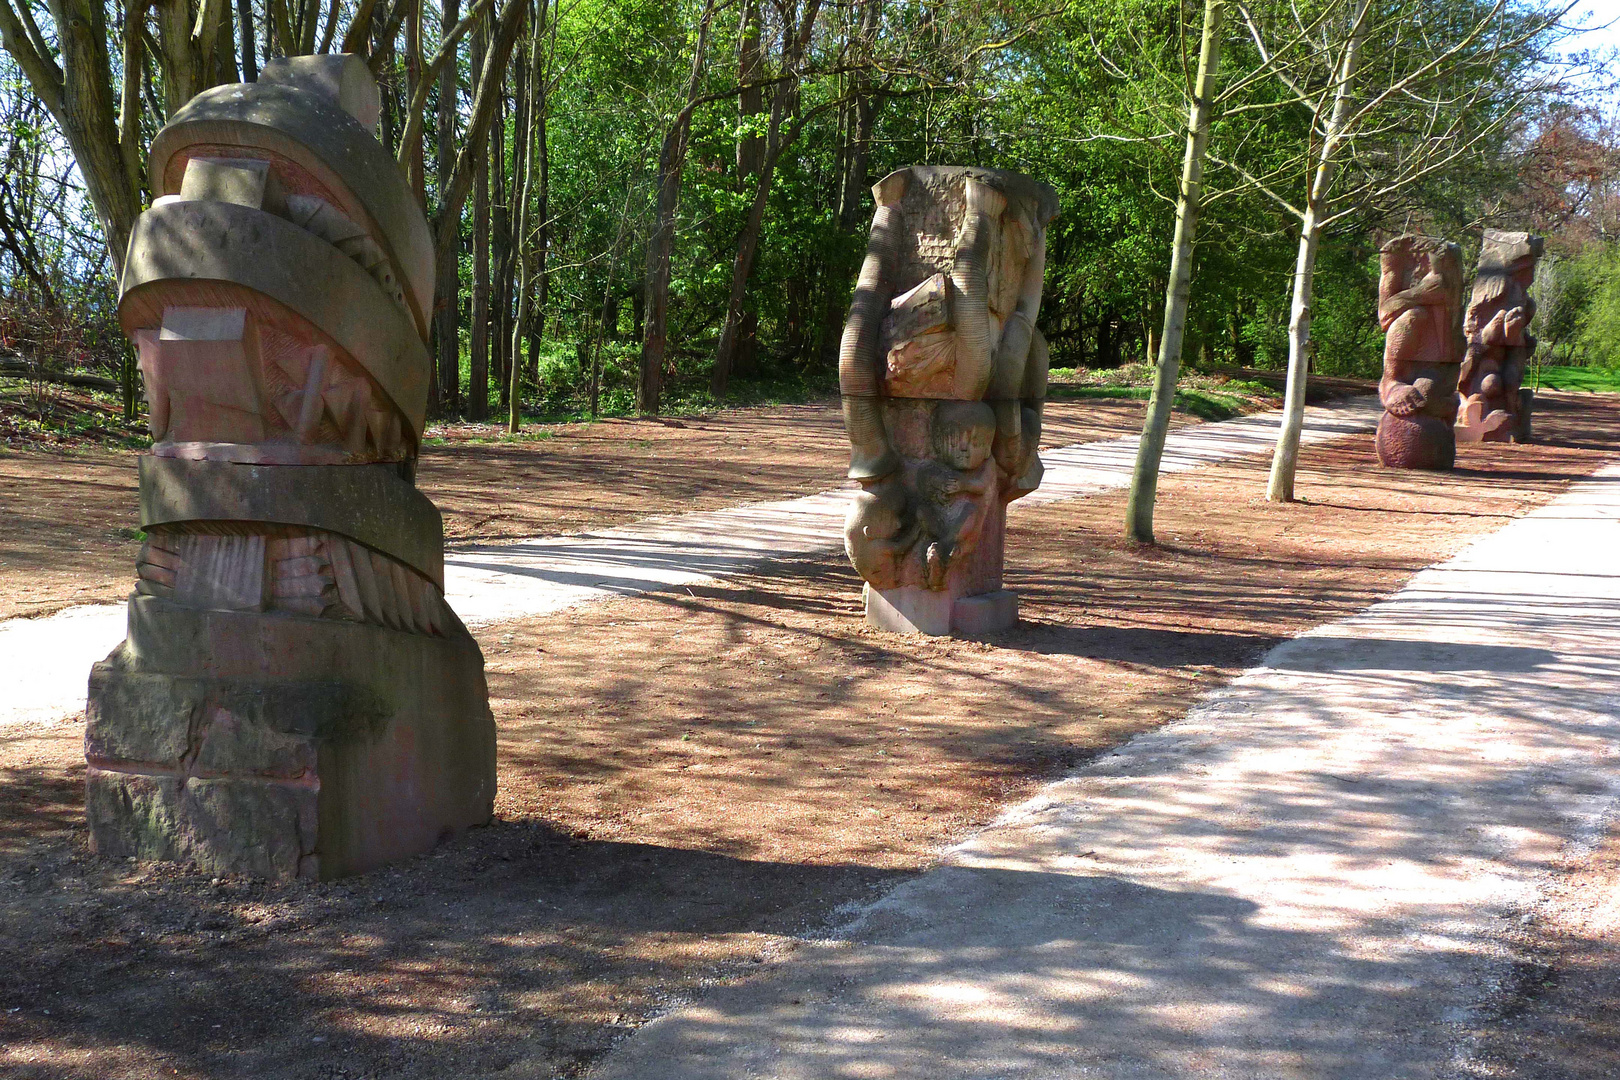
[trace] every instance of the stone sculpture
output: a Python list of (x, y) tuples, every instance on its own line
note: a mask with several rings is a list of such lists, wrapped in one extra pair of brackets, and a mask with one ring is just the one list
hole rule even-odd
[(1544, 247), (1544, 238), (1523, 232), (1486, 231), (1463, 328), (1467, 346), (1459, 377), (1460, 406), (1455, 435), (1461, 442), (1523, 442), (1529, 440), (1532, 391), (1521, 387), (1527, 363), (1536, 348), (1536, 338), (1527, 331), (1536, 308), (1528, 292)]
[(1383, 374), (1378, 388), (1384, 411), (1376, 432), (1376, 451), (1381, 463), (1391, 468), (1451, 469), (1455, 459), (1456, 392), (1462, 349), (1458, 322), (1461, 300), (1460, 248), (1452, 242), (1403, 234), (1385, 244), (1381, 250), (1379, 321), (1386, 334)]
[(1058, 210), (1053, 189), (1017, 173), (967, 167), (915, 167), (891, 173), (873, 188), (878, 209), (840, 348), (840, 381), (846, 427), (852, 448), (849, 475), (863, 486), (846, 520), (846, 551), (865, 581), (867, 621), (891, 629), (932, 634), (993, 632), (1017, 622), (1016, 596), (1001, 587), (1006, 504), (1038, 487), (1043, 469), (1037, 453), (1046, 387), (1047, 347), (1035, 324), (1041, 299), (1046, 227)]
[(381, 99), (365, 63), (353, 56), (312, 56), (269, 62), (257, 83), (219, 86), (192, 99), (154, 138), (149, 179), (157, 198), (133, 229), (121, 282), (120, 322), (137, 345), (155, 447), (139, 461), (143, 545), (125, 642), (92, 670), (86, 734), (87, 808), (92, 844), (102, 853), (194, 862), (206, 869), (286, 877), (337, 877), (431, 848), (442, 836), (490, 818), (494, 792), (494, 732), (480, 650), (443, 599), (442, 519), (412, 483), (430, 375), (426, 338), (434, 280), (430, 234), (413, 195), (373, 132)]

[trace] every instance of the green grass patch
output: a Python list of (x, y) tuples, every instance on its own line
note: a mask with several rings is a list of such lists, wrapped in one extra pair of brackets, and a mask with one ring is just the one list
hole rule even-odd
[(1526, 374), (1525, 382), (1528, 386), (1560, 391), (1616, 393), (1620, 391), (1620, 368), (1560, 366), (1546, 366)]
[[(1207, 421), (1224, 420), (1240, 415), (1254, 405), (1248, 397), (1238, 393), (1179, 387), (1175, 396), (1175, 408)], [(1055, 383), (1049, 386), (1048, 397), (1053, 400), (1102, 399), (1131, 400), (1147, 400), (1151, 395), (1151, 387), (1115, 385), (1106, 386)]]

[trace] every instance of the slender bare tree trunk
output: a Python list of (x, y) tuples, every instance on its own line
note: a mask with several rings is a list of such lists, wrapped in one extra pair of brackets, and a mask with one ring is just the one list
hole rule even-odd
[[(870, 87), (870, 78), (859, 68), (850, 75), (854, 84), (845, 144), (841, 149), (842, 165), (836, 227), (841, 236), (852, 236), (860, 221), (867, 179), (872, 137), (881, 99)], [(840, 248), (840, 259), (832, 261), (824, 275), (823, 315), (819, 349), (821, 362), (830, 369), (837, 362), (848, 292), (843, 283), (853, 278), (856, 268), (855, 264), (844, 260)], [(851, 50), (853, 54), (864, 58), (878, 26), (883, 0), (864, 0), (857, 47)]]
[(655, 415), (660, 411), (663, 368), (666, 354), (669, 288), (676, 214), (688, 145), (692, 114), (698, 102), (708, 38), (717, 0), (705, 0), (686, 90), (686, 104), (665, 134), (660, 150), (654, 232), (648, 242), (645, 282), (645, 327), (640, 365), (639, 410), (643, 415)]
[(237, 0), (237, 12), (243, 82), (255, 82), (258, 77), (258, 69), (257, 49), (252, 0)]
[[(404, 0), (408, 4), (405, 25), (406, 47), (405, 51), (406, 101), (414, 101), (421, 81), (423, 64), (421, 27), (422, 19), (422, 0)], [(422, 132), (419, 125), (414, 134), (409, 137), (409, 145), (400, 149), (405, 156), (407, 181), (423, 210), (427, 208), (425, 186), (425, 150)], [(409, 117), (403, 120), (409, 125)]]
[(1155, 379), (1134, 468), (1127, 510), (1127, 535), (1133, 542), (1153, 544), (1153, 518), (1157, 481), (1174, 398), (1190, 292), (1196, 227), (1200, 206), (1203, 165), (1206, 151), (1220, 54), (1220, 35), (1226, 0), (1206, 0), (1198, 71), (1189, 118), (1187, 142), (1178, 201), (1170, 274)]
[[(547, 50), (545, 65), (536, 68), (537, 77), (534, 86), (534, 107), (536, 111), (536, 136), (531, 152), (537, 156), (539, 169), (538, 188), (536, 201), (538, 278), (533, 314), (528, 332), (529, 348), (526, 362), (527, 376), (537, 386), (539, 375), (539, 356), (548, 308), (550, 277), (549, 270), (550, 210), (548, 117), (549, 107), (550, 58), (555, 55), (556, 18), (553, 12), (550, 31), (551, 43)], [(545, 26), (547, 0), (540, 0), (539, 26)]]
[(1361, 30), (1369, 0), (1360, 0), (1353, 16), (1352, 32), (1344, 53), (1328, 127), (1319, 152), (1318, 163), (1307, 194), (1293, 284), (1289, 330), (1289, 357), (1283, 416), (1268, 482), (1267, 499), (1274, 502), (1294, 502), (1294, 485), (1303, 426), (1312, 345), (1311, 328), (1315, 265), (1321, 237), (1322, 215), (1337, 165), (1335, 155), (1342, 139), (1351, 101), (1351, 89), (1359, 64), (1363, 37)]
[[(474, 420), (483, 421), (488, 415), (489, 396), (490, 232), (490, 175), (494, 166), (494, 149), (502, 135), (493, 125), (487, 140), (487, 160), (477, 169), (473, 195), (473, 266), (468, 414)], [(486, 26), (475, 35), (472, 50), (473, 70), (480, 70), (485, 58), (490, 29)]]
[[(726, 319), (714, 361), (711, 378), (711, 393), (717, 399), (724, 399), (730, 373), (735, 361), (740, 329), (743, 322), (747, 283), (753, 267), (777, 163), (802, 129), (802, 119), (795, 121), (785, 133), (782, 127), (789, 114), (797, 111), (798, 93), (795, 84), (785, 83), (777, 88), (773, 96), (769, 125), (749, 213), (738, 239)], [(796, 71), (822, 0), (808, 0), (797, 26), (783, 34), (782, 65), (784, 74)], [(784, 14), (792, 13), (796, 5), (790, 4), (784, 8)]]
[[(440, 237), (437, 246), (434, 311), (434, 331), (439, 379), (439, 402), (442, 413), (451, 414), (458, 410), (460, 375), (460, 287), (459, 270), (461, 246), (460, 213), (449, 214), (449, 187), (456, 163), (456, 130), (458, 87), (458, 62), (454, 57), (440, 69), (436, 122), (436, 177), (439, 199), (439, 229), (450, 234)], [(441, 0), (441, 33), (447, 36), (460, 20), (460, 0)]]
[[(521, 428), (522, 345), (529, 317), (531, 281), (527, 242), (532, 223), (531, 208), (537, 171), (533, 147), (536, 131), (538, 110), (531, 107), (525, 110), (525, 128), (521, 136), (525, 148), (521, 184), (517, 187), (516, 227), (514, 242), (516, 265), (516, 313), (513, 323), (510, 347), (510, 384), (508, 392), (508, 432), (515, 435)], [(538, 86), (542, 76), (543, 28), (539, 21), (546, 13), (545, 0), (540, 0), (529, 40), (528, 79), (530, 86)]]
[[(745, 0), (740, 20), (737, 73), (739, 86), (761, 82), (764, 74), (764, 55), (761, 45), (760, 0)], [(765, 138), (757, 134), (745, 133), (738, 138), (736, 149), (736, 174), (738, 190), (745, 188), (747, 178), (757, 173), (762, 167), (766, 144)], [(755, 85), (740, 92), (738, 106), (739, 119), (746, 124), (751, 118), (765, 112), (763, 87)]]

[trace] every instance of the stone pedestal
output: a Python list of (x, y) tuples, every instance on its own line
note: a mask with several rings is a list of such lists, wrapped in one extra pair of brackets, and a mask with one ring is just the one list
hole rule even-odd
[(868, 583), (864, 588), (865, 616), (869, 624), (882, 629), (902, 633), (917, 633), (934, 636), (957, 634), (965, 636), (982, 636), (1002, 632), (1018, 623), (1018, 602), (1016, 593), (1004, 589), (970, 596), (953, 596), (947, 592), (908, 587), (879, 592)]
[(92, 670), (86, 732), (87, 806), (92, 845), (105, 855), (189, 861), (211, 872), (244, 872), (270, 877), (336, 878), (430, 849), (445, 836), (488, 821), (493, 810), (495, 736), (480, 650), (459, 624), (441, 637), (295, 614), (195, 610), (150, 595), (131, 600), (128, 639)]

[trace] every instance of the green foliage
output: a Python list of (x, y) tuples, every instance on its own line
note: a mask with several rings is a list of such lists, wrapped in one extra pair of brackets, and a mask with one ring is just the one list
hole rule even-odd
[(1620, 367), (1594, 367), (1544, 366), (1525, 378), (1527, 383), (1551, 390), (1611, 393), (1620, 393)]
[[(884, 1), (869, 34), (860, 28), (867, 1), (820, 7), (802, 79), (779, 78), (782, 12), (798, 4), (718, 4), (696, 90), (714, 97), (695, 109), (681, 188), (672, 263), (666, 396), (674, 408), (702, 408), (752, 184), (737, 168), (738, 139), (765, 131), (768, 117), (738, 104), (740, 20), (751, 7), (761, 12), (767, 111), (774, 93), (793, 93), (790, 114), (804, 125), (777, 165), (744, 307), (758, 329), (739, 355), (731, 400), (803, 399), (834, 388), (833, 356), (872, 207), (863, 186), (906, 164), (966, 163), (1022, 170), (1054, 185), (1062, 208), (1051, 229), (1041, 325), (1058, 366), (1124, 370), (1142, 361), (1161, 324), (1185, 111), (1174, 89), (1196, 44), (1202, 0), (1008, 0)], [(522, 405), (536, 416), (579, 416), (586, 410), (591, 356), (600, 337), (601, 413), (613, 415), (632, 409), (640, 350), (635, 306), (643, 290), (660, 147), (684, 101), (703, 0), (542, 0), (546, 175), (543, 225), (519, 240), (544, 273), (533, 307), (539, 357)], [(37, 253), (0, 244), (0, 293), (50, 291), (61, 308), (110, 326), (112, 288), (94, 214), (72, 174), (63, 137), (10, 60), (0, 60), (0, 167), (31, 182), (0, 193), (0, 216), (18, 237), (37, 237)], [(1286, 330), (1298, 225), (1269, 199), (1212, 166), (1213, 199), (1201, 215), (1185, 362), (1278, 368), (1287, 360)], [(1333, 375), (1376, 375), (1383, 340), (1376, 324), (1376, 230), (1414, 222), (1441, 232), (1481, 218), (1509, 178), (1475, 163), (1446, 170), (1397, 208), (1371, 200), (1328, 232), (1318, 263), (1314, 311), (1315, 371)], [(1283, 92), (1277, 79), (1253, 79), (1215, 120), (1210, 145), (1296, 196), (1307, 175), (1313, 123), (1301, 107), (1275, 107)], [(1550, 359), (1620, 364), (1620, 279), (1602, 251), (1569, 259), (1558, 299), (1543, 292), (1541, 330)], [(499, 127), (503, 175), (494, 228), (513, 219), (519, 110), (542, 96), (518, 85), (515, 60)], [(858, 99), (870, 101), (876, 118), (852, 231), (839, 221), (840, 176), (852, 153)], [(1253, 71), (1261, 60), (1240, 19), (1232, 17), (1223, 47), (1228, 72)], [(406, 80), (399, 52), (381, 70), (389, 131), (397, 141)], [(1418, 4), (1441, 25), (1495, 0), (1388, 0), (1379, 11)], [(460, 223), (464, 352), (471, 304), (473, 209), (469, 202)], [(1311, 15), (1326, 0), (1255, 2), (1257, 17)], [(161, 123), (162, 70), (155, 68), (142, 140)], [(458, 57), (461, 116), (474, 81), (469, 38)], [(1524, 62), (1510, 55), (1490, 79), (1520, 79)], [(267, 40), (264, 0), (250, 0), (260, 44)], [(440, 30), (431, 4), (424, 20), (431, 53)], [(1519, 19), (1534, 0), (1508, 0), (1504, 11)], [(439, 188), (431, 153), (426, 173), (429, 203)], [(436, 90), (430, 96), (427, 143), (433, 145)]]

